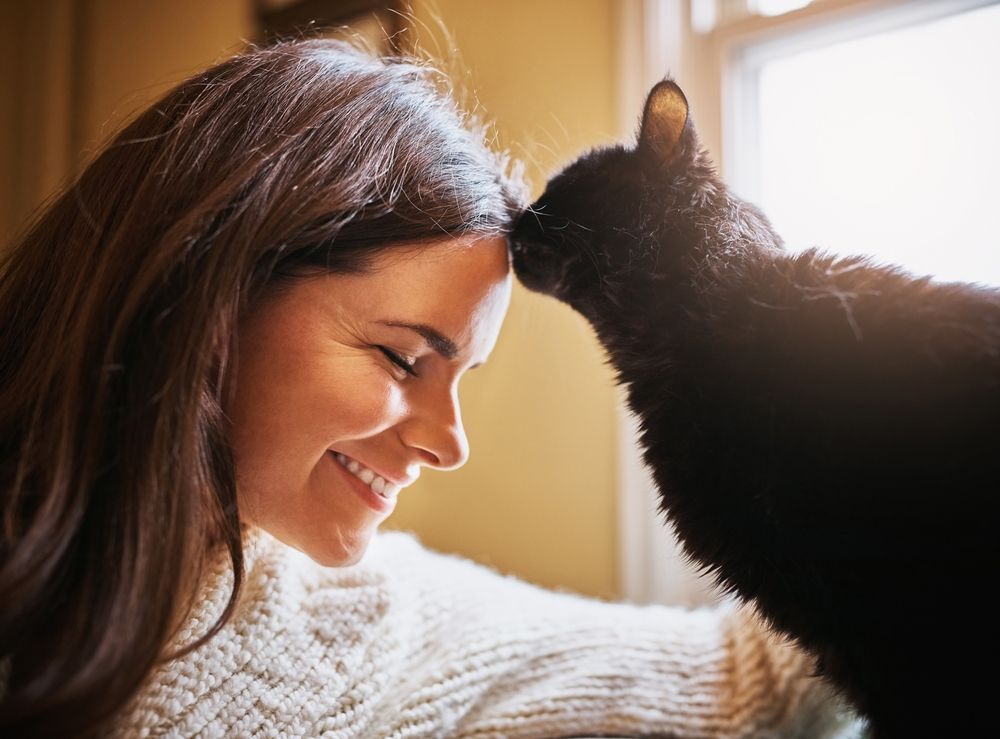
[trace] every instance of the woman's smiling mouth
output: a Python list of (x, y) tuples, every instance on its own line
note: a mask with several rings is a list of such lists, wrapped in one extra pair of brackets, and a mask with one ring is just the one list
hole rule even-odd
[(330, 454), (335, 458), (339, 465), (367, 486), (373, 492), (386, 501), (395, 501), (401, 487), (387, 480), (350, 457), (331, 450)]

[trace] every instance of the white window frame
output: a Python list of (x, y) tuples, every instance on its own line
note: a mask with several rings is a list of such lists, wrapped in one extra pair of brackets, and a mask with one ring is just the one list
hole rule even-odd
[[(776, 16), (756, 16), (746, 12), (750, 0), (715, 0), (721, 10), (711, 31), (700, 33), (691, 30), (691, 0), (636, 0), (617, 3), (618, 63), (618, 119), (620, 135), (626, 142), (634, 141), (645, 96), (651, 86), (668, 74), (684, 88), (700, 138), (728, 184), (752, 202), (759, 192), (755, 90), (762, 65), (774, 56), (931, 20), (995, 3), (999, 0), (815, 0), (806, 7)], [(626, 600), (696, 606), (719, 599), (717, 591), (688, 564), (657, 510), (658, 495), (648, 472), (641, 461), (634, 422), (621, 393), (618, 405), (618, 463), (619, 581)]]
[(761, 68), (775, 58), (826, 45), (907, 27), (997, 3), (998, 0), (909, 0), (905, 2), (882, 0), (822, 0), (817, 6), (783, 16), (761, 19), (745, 28), (722, 29), (725, 76), (722, 89), (722, 118), (723, 140), (721, 165), (728, 184), (748, 200), (755, 201), (760, 195), (759, 170), (758, 88)]

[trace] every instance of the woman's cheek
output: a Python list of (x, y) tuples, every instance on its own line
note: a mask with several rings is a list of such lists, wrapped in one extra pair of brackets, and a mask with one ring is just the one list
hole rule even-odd
[(350, 410), (346, 415), (350, 416), (359, 435), (364, 435), (377, 433), (396, 424), (407, 413), (407, 403), (404, 391), (397, 380), (384, 370), (379, 370), (358, 381), (353, 387), (344, 387), (347, 396), (341, 408)]

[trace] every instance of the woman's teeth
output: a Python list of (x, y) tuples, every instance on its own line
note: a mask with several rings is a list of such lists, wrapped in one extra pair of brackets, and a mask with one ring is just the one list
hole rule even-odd
[(396, 485), (388, 482), (371, 470), (360, 465), (357, 461), (338, 453), (334, 453), (335, 458), (344, 467), (372, 489), (377, 494), (386, 499), (393, 499), (398, 495), (400, 488)]

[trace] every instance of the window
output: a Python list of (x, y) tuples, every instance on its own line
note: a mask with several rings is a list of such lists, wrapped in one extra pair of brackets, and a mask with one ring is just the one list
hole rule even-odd
[[(645, 0), (620, 4), (621, 132), (634, 133), (641, 103), (652, 84), (669, 74), (684, 88), (700, 138), (728, 184), (743, 197), (763, 208), (792, 252), (814, 245), (835, 253), (862, 254), (943, 280), (963, 280), (1000, 285), (1000, 239), (993, 225), (1000, 192), (1000, 44), (1000, 3), (995, 0)], [(633, 600), (697, 605), (720, 597), (683, 557), (657, 512), (657, 495), (641, 460), (632, 417), (620, 403), (620, 570), (624, 596)]]
[(791, 252), (815, 245), (842, 254), (861, 253), (943, 280), (963, 280), (1000, 285), (1000, 245), (991, 214), (1000, 195), (995, 172), (1000, 171), (1000, 95), (1000, 45), (1000, 4), (968, 8), (969, 3), (920, 3), (827, 26), (809, 28), (745, 46), (733, 58), (732, 118), (722, 124), (733, 138), (726, 148), (727, 179), (742, 195), (762, 207)]

